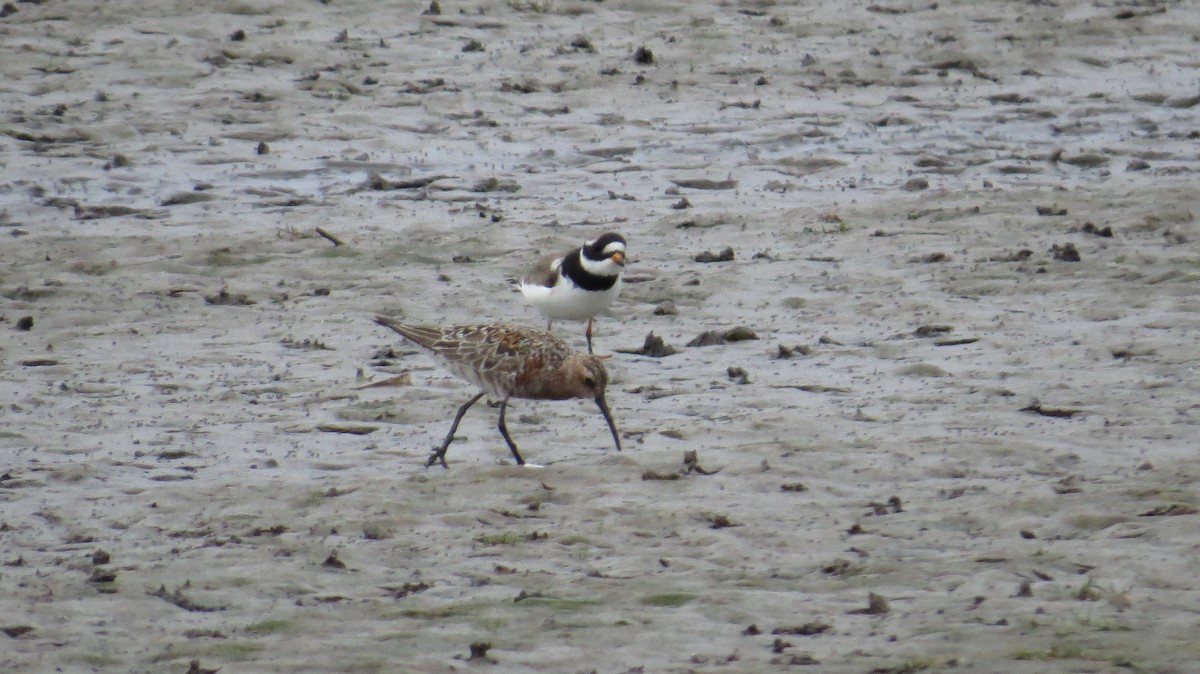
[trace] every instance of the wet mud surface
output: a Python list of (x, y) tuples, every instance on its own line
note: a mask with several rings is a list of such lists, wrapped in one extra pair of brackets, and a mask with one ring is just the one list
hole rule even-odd
[[(249, 2), (5, 2), (0, 12), (0, 663), (5, 672), (386, 672), (496, 671), (1189, 672), (1196, 662), (1198, 381), (1199, 19), (1190, 2), (764, 3), (515, 2), (479, 3)], [(423, 465), (472, 389), (371, 321), (377, 312), (420, 323), (543, 322), (511, 284), (536, 257), (612, 229), (630, 240), (625, 291), (594, 333), (612, 378), (607, 397), (624, 441), (620, 454), (591, 401), (512, 403), (507, 423), (536, 469), (517, 468), (482, 403), (465, 416), (445, 470)], [(583, 324), (558, 323), (554, 331), (582, 350)]]

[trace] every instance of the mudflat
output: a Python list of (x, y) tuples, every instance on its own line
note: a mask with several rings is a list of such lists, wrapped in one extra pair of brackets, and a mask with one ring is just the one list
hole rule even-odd
[[(1198, 569), (1200, 192), (1200, 18), (1191, 2), (636, 2), (442, 2), (4, 2), (0, 16), (0, 664), (4, 672), (768, 672), (1191, 672), (1200, 661)], [(533, 468), (517, 467), (482, 402), (466, 415), (444, 468), (423, 466), (472, 388), (371, 320), (376, 313), (428, 324), (545, 323), (511, 283), (542, 253), (568, 249), (608, 230), (629, 238), (625, 291), (594, 331), (612, 378), (607, 396), (626, 450), (619, 453), (592, 401), (512, 402), (507, 426)], [(557, 322), (553, 331), (582, 351), (583, 323)]]

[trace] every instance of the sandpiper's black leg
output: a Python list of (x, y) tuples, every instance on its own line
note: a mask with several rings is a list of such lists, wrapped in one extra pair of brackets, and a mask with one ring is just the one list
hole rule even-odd
[(519, 453), (517, 447), (511, 438), (506, 427), (505, 416), (507, 404), (507, 399), (501, 401), (498, 427), (502, 435), (506, 441), (512, 453), (516, 460), (518, 465), (523, 465), (526, 463)]
[(592, 340), (593, 328), (593, 319), (589, 318), (587, 322), (586, 334), (586, 338), (588, 349), (589, 355), (593, 354)]
[(448, 468), (447, 464), (444, 457), (449, 445), (452, 443), (456, 431), (462, 418), (470, 407), (485, 395), (482, 391), (460, 407), (454, 419), (449, 432), (440, 447), (435, 450), (426, 463), (426, 468), (440, 462), (443, 467)]

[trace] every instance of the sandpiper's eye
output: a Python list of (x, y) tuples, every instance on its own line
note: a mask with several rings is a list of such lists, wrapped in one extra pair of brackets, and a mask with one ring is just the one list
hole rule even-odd
[(594, 386), (596, 382), (595, 378), (589, 374), (584, 377), (584, 382), (585, 386), (589, 387), (589, 388)]

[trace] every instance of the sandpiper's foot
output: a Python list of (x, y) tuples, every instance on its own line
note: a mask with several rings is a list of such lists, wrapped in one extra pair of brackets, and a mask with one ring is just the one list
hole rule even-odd
[(448, 465), (444, 457), (445, 453), (445, 449), (435, 449), (426, 462), (425, 467), (428, 468), (438, 463), (440, 463), (442, 467), (448, 469)]

